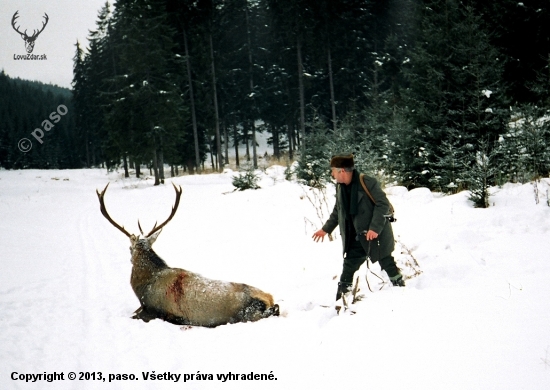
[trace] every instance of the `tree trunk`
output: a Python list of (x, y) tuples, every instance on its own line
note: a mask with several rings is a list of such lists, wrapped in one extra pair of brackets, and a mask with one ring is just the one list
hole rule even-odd
[(164, 165), (163, 152), (162, 143), (161, 146), (158, 151), (158, 167), (160, 183), (163, 184), (164, 184), (165, 179), (164, 170)]
[(214, 149), (213, 145), (215, 141), (214, 139), (214, 141), (209, 137), (210, 148), (211, 164), (212, 168), (215, 172), (218, 169), (217, 162), (214, 157)]
[(253, 165), (254, 169), (257, 169), (258, 167), (257, 148), (256, 135), (256, 133), (255, 123), (254, 119), (251, 119), (252, 133), (252, 139), (253, 159)]
[(160, 184), (158, 168), (157, 154), (157, 150), (158, 149), (154, 148), (153, 153), (153, 168), (155, 181), (154, 179), (154, 185), (156, 186)]
[(294, 142), (293, 131), (293, 126), (292, 119), (288, 117), (287, 122), (287, 135), (289, 146), (289, 159), (293, 159)]
[(229, 164), (228, 149), (229, 149), (228, 145), (229, 143), (229, 139), (226, 122), (224, 121), (223, 125), (224, 133), (224, 140), (225, 146), (224, 144), (225, 152), (225, 164)]
[(125, 175), (124, 177), (127, 178), (129, 178), (128, 163), (127, 159), (127, 155), (125, 152), (123, 155), (123, 164)]
[[(292, 132), (293, 126), (293, 115), (287, 112), (286, 119), (286, 130), (288, 141), (288, 155), (290, 160), (294, 159), (293, 158), (294, 143), (293, 138)], [(293, 104), (290, 99), (291, 94), (290, 87), (288, 81), (285, 82), (286, 92), (286, 96), (289, 98), (287, 103), (289, 107), (293, 107)]]
[(301, 35), (298, 35), (297, 40), (297, 51), (298, 73), (299, 88), (300, 108), (300, 135), (302, 139), (302, 144), (303, 142), (302, 148), (305, 147), (305, 141), (304, 143), (305, 135), (305, 99), (304, 95), (303, 74), (303, 66), (302, 55), (301, 51), (302, 39)]
[(193, 92), (192, 75), (191, 68), (190, 59), (187, 40), (187, 36), (184, 27), (183, 32), (185, 52), (187, 67), (189, 89), (191, 110), (193, 131), (194, 140), (195, 156), (197, 173), (200, 173), (200, 155), (198, 137), (197, 122), (196, 118), (194, 96)]
[(213, 93), (213, 97), (215, 116), (216, 145), (217, 153), (217, 159), (219, 163), (219, 167), (218, 171), (220, 172), (223, 170), (221, 144), (219, 117), (216, 81), (215, 65), (214, 58), (214, 54), (212, 37), (212, 33), (210, 33), (210, 43), (211, 61), (212, 75)]
[(336, 111), (335, 100), (335, 96), (333, 78), (331, 51), (330, 44), (329, 44), (327, 49), (328, 59), (329, 80), (330, 86), (330, 92), (331, 102), (332, 114), (333, 130), (336, 135), (337, 127)]
[(236, 124), (233, 124), (234, 136), (235, 158), (236, 156), (236, 166), (239, 167), (240, 165), (239, 158), (238, 143), (239, 145), (238, 139), (238, 135), (237, 128)]
[(189, 174), (192, 175), (194, 174), (194, 166), (192, 158), (187, 158), (186, 163), (187, 169)]
[(248, 9), (246, 6), (245, 10), (247, 31), (248, 54), (249, 66), (249, 78), (250, 96), (252, 100), (251, 121), (252, 138), (253, 160), (253, 165), (254, 169), (258, 169), (258, 163), (256, 143), (255, 112), (254, 82), (253, 79), (253, 68), (252, 51), (251, 44), (249, 22)]
[(248, 123), (249, 122), (245, 121), (243, 123), (243, 128), (244, 138), (246, 149), (246, 157), (247, 161), (250, 161), (250, 154), (249, 141), (248, 134), (249, 136), (248, 127)]
[(280, 160), (280, 156), (279, 137), (279, 130), (277, 126), (273, 125), (272, 126), (272, 130), (273, 148), (274, 154), (277, 159)]

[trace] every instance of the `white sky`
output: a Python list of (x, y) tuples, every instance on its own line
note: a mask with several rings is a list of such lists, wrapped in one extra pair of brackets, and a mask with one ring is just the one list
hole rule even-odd
[[(105, 4), (106, 0), (0, 0), (0, 68), (9, 76), (55, 84), (64, 87), (71, 88), (73, 60), (77, 39), (85, 48), (88, 44), (87, 39), (89, 31), (95, 29), (95, 24), (99, 10)], [(35, 46), (32, 54), (40, 55), (45, 54), (48, 59), (43, 61), (21, 60), (15, 60), (13, 56), (26, 54), (24, 41), (18, 33), (12, 28), (11, 21), (15, 11), (19, 11), (17, 25), (21, 31), (27, 30), (27, 34), (31, 35), (34, 29), (38, 29), (42, 26), (44, 13), (48, 13), (49, 19), (48, 24), (36, 40)], [(115, 1), (109, 0), (110, 5)]]

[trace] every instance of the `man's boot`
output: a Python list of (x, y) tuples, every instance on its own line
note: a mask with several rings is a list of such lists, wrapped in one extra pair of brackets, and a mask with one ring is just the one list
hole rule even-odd
[(404, 279), (392, 256), (387, 256), (389, 257), (384, 258), (379, 261), (380, 266), (387, 274), (393, 286), (405, 287), (405, 283)]
[(405, 281), (402, 275), (400, 274), (397, 275), (389, 278), (393, 286), (404, 287), (405, 287)]
[(350, 292), (351, 292), (352, 287), (352, 283), (346, 282), (339, 282), (336, 296), (336, 301), (338, 301), (341, 297), (343, 293), (344, 295)]

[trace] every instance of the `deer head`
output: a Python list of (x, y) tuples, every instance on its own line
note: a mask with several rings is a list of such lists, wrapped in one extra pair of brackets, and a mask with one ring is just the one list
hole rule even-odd
[(25, 42), (25, 46), (27, 53), (32, 53), (34, 48), (35, 42), (40, 33), (43, 31), (49, 20), (48, 16), (45, 12), (44, 16), (45, 22), (43, 22), (41, 29), (37, 30), (33, 30), (33, 34), (30, 36), (27, 35), (27, 30), (21, 32), (16, 25), (16, 19), (19, 18), (18, 11), (13, 15), (11, 23), (14, 30), (19, 33)]

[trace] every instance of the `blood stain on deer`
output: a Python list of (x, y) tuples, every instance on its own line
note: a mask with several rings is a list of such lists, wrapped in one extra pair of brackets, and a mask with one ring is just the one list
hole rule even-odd
[(173, 297), (174, 302), (178, 302), (178, 301), (184, 294), (184, 280), (186, 276), (184, 272), (181, 272), (170, 286), (167, 292), (167, 296), (169, 292)]

